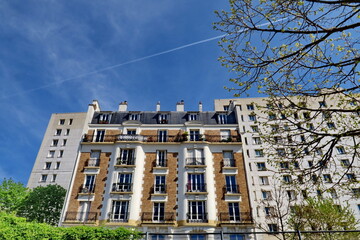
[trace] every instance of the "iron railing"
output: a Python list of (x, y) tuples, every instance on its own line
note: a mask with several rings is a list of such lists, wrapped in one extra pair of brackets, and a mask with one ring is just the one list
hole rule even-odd
[(79, 191), (79, 193), (94, 193), (95, 189), (95, 184), (91, 185), (84, 185), (80, 186)]
[(166, 184), (155, 184), (153, 188), (153, 191), (151, 191), (155, 194), (165, 194), (166, 192)]
[(162, 214), (155, 214), (152, 212), (143, 212), (141, 216), (141, 219), (143, 223), (171, 223), (177, 220), (176, 219), (175, 213), (171, 212), (165, 212)]
[(91, 158), (87, 160), (86, 165), (88, 167), (99, 167), (100, 163), (100, 159), (96, 158)]
[(220, 223), (224, 223), (243, 224), (249, 224), (253, 223), (253, 220), (251, 212), (241, 212), (237, 215), (238, 214), (231, 214), (228, 212), (221, 212), (219, 215), (219, 219)]
[(126, 158), (118, 157), (116, 163), (116, 165), (135, 165), (135, 158)]
[(132, 183), (113, 183), (112, 188), (112, 192), (131, 192), (132, 190)]
[(156, 167), (167, 167), (167, 159), (158, 159), (155, 161), (154, 162), (153, 166)]
[(190, 158), (186, 158), (186, 165), (205, 165), (205, 158), (201, 157), (194, 157)]
[(189, 183), (187, 184), (186, 185), (186, 191), (189, 192), (206, 192), (206, 184), (204, 183)]
[(236, 163), (235, 159), (230, 159), (226, 158), (224, 159), (223, 160), (223, 167), (236, 167)]
[(240, 193), (239, 189), (239, 185), (225, 185), (223, 189), (225, 194), (236, 194)]
[(85, 222), (95, 222), (97, 219), (97, 212), (66, 212), (64, 221), (68, 221)]
[(207, 213), (187, 213), (187, 222), (192, 223), (206, 223), (208, 222)]
[(128, 222), (129, 212), (124, 212), (120, 213), (122, 212), (116, 213), (111, 212), (109, 213), (108, 214), (108, 221), (111, 222)]

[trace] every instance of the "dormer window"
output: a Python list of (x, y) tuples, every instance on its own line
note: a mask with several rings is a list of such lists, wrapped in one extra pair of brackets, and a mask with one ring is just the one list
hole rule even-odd
[(161, 124), (167, 124), (168, 122), (168, 114), (159, 114), (158, 118), (158, 122)]
[(131, 113), (133, 114), (129, 114), (129, 120), (141, 121), (140, 120), (140, 114), (136, 113)]
[(188, 115), (188, 121), (193, 121), (197, 120), (198, 116), (197, 114), (193, 113), (189, 114)]
[(227, 115), (225, 114), (218, 114), (218, 123), (221, 124), (227, 124)]
[(102, 124), (108, 123), (110, 122), (111, 114), (100, 114), (99, 117), (99, 123)]

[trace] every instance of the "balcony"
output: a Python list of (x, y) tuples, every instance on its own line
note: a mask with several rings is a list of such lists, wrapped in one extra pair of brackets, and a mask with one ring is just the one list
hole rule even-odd
[(205, 165), (205, 158), (186, 158), (186, 165), (196, 166), (197, 165)]
[(119, 213), (115, 213), (109, 212), (111, 213), (108, 213), (109, 218), (108, 219), (109, 222), (128, 222), (129, 212)]
[(154, 142), (179, 142), (192, 141), (223, 142), (241, 142), (241, 136), (239, 135), (224, 136), (218, 135), (200, 135), (202, 134), (196, 135), (184, 136), (179, 134), (175, 135), (161, 135), (163, 136), (155, 135), (130, 135), (126, 134), (112, 135), (93, 135), (85, 134), (82, 139), (82, 142), (106, 142), (111, 143), (119, 141), (119, 142), (126, 141)]
[(187, 222), (190, 223), (206, 223), (208, 222), (207, 213), (187, 213)]
[(167, 159), (157, 159), (155, 162), (154, 160), (153, 167), (167, 167)]
[(186, 184), (186, 192), (190, 193), (193, 192), (206, 192), (206, 184), (204, 183), (190, 183)]
[(91, 185), (84, 185), (80, 186), (79, 191), (79, 193), (88, 194), (94, 193), (95, 189), (95, 184)]
[(236, 163), (235, 159), (232, 159), (226, 158), (224, 159), (223, 160), (223, 167), (236, 167)]
[(118, 157), (116, 163), (116, 165), (135, 165), (135, 158), (124, 158)]
[(152, 212), (143, 212), (141, 216), (141, 220), (143, 224), (175, 224), (173, 223), (177, 220), (176, 219), (175, 213), (171, 212), (166, 212), (162, 214), (158, 215), (154, 215), (154, 213)]
[(153, 194), (166, 194), (167, 190), (166, 192), (166, 184), (156, 184), (152, 189)]
[(132, 190), (132, 183), (114, 183), (112, 186), (112, 192), (120, 193), (124, 193), (131, 192)]
[(88, 167), (99, 167), (100, 163), (100, 159), (96, 158), (91, 158), (87, 160), (86, 165)]
[(225, 185), (223, 189), (224, 193), (227, 194), (240, 194), (239, 187), (239, 185)]
[(251, 213), (252, 212), (240, 212), (239, 215), (237, 215), (231, 214), (227, 212), (223, 212), (219, 214), (219, 218), (220, 224), (242, 225), (247, 224), (251, 224), (253, 223), (253, 219)]
[(97, 212), (66, 212), (64, 221), (67, 222), (67, 221), (76, 222), (95, 222), (97, 219)]

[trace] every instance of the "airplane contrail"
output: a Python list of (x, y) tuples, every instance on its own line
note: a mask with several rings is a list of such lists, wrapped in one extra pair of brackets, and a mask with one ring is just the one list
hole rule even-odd
[[(141, 61), (158, 56), (162, 55), (179, 50), (196, 45), (215, 40), (226, 36), (230, 34), (224, 34), (222, 35), (221, 35), (202, 40), (187, 44), (174, 48), (146, 56), (138, 58), (125, 62), (113, 65), (85, 73), (72, 77), (61, 80), (30, 89), (25, 90), (20, 92), (5, 96), (1, 97), (3, 99), (9, 98), (15, 96), (43, 89), (66, 82), (81, 78), (90, 75), (102, 72), (116, 68), (133, 63)], [(256, 26), (260, 27), (264, 26), (281, 21), (285, 20), (288, 18), (287, 17), (271, 22), (264, 23), (262, 24)], [(246, 29), (242, 29), (237, 32), (240, 33), (246, 31)]]

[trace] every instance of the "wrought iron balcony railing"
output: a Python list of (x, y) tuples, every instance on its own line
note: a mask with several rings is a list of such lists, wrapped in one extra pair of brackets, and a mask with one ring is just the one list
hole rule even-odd
[(155, 184), (153, 188), (153, 193), (156, 194), (165, 194), (166, 192), (166, 184)]
[(236, 163), (235, 159), (224, 158), (223, 161), (223, 167), (236, 167)]
[(238, 194), (240, 193), (239, 189), (239, 185), (225, 185), (223, 189), (225, 194)]
[(123, 212), (115, 213), (112, 212), (108, 213), (108, 221), (111, 222), (128, 222), (129, 212)]
[(175, 213), (171, 212), (165, 212), (161, 214), (155, 214), (152, 212), (143, 212), (141, 218), (142, 222), (145, 223), (163, 223), (172, 222), (176, 221)]
[(205, 158), (199, 157), (195, 157), (190, 158), (186, 158), (186, 165), (205, 165)]
[(85, 222), (95, 222), (97, 219), (97, 212), (66, 212), (64, 221), (68, 221)]
[(187, 213), (187, 222), (192, 223), (204, 223), (208, 222), (207, 213)]
[(189, 183), (187, 184), (186, 185), (186, 191), (189, 192), (206, 192), (206, 184), (204, 183)]
[(95, 189), (95, 184), (91, 184), (93, 185), (84, 185), (80, 186), (79, 191), (79, 193), (94, 193)]
[(225, 223), (240, 224), (249, 224), (253, 223), (253, 219), (251, 213), (252, 212), (239, 212), (239, 214), (231, 214), (228, 212), (221, 212), (219, 215), (219, 219), (221, 223)]
[(131, 192), (132, 190), (132, 183), (113, 183), (112, 188), (112, 192)]
[(119, 157), (118, 159), (117, 157), (116, 165), (135, 165), (135, 158), (123, 158)]
[(91, 158), (87, 160), (86, 166), (89, 167), (99, 167), (100, 163), (100, 159), (96, 158)]
[(167, 167), (167, 159), (158, 159), (155, 161), (154, 162), (153, 166), (156, 167)]

